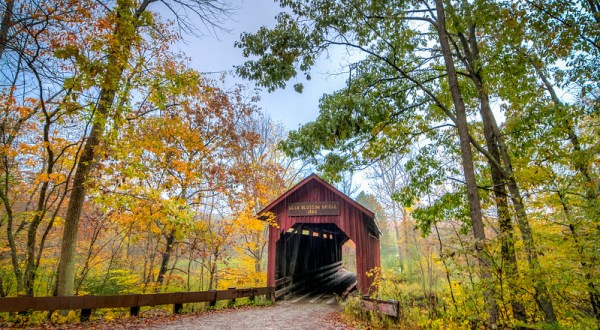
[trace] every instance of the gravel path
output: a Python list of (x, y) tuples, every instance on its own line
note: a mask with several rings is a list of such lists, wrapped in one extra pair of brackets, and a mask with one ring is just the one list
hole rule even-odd
[(195, 316), (162, 323), (157, 323), (144, 329), (178, 330), (195, 329), (241, 329), (245, 330), (258, 329), (330, 329), (354, 329), (336, 320), (335, 313), (340, 311), (341, 307), (337, 303), (332, 304), (303, 302), (280, 301), (273, 306), (240, 310), (225, 310), (215, 313)]

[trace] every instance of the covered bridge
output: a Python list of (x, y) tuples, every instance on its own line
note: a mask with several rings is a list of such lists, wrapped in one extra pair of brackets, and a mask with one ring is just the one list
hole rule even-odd
[(352, 240), (356, 247), (356, 267), (357, 273), (352, 280), (363, 294), (368, 294), (374, 277), (367, 277), (367, 271), (380, 267), (380, 232), (374, 220), (374, 213), (344, 194), (315, 174), (311, 174), (258, 213), (259, 218), (266, 219), (271, 212), (278, 226), (269, 226), (267, 285), (272, 286), (283, 287), (284, 294), (291, 291), (331, 289), (331, 286), (348, 285), (341, 282), (342, 245), (348, 240)]

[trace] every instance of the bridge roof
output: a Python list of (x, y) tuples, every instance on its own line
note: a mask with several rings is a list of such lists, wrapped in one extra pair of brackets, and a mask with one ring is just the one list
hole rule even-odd
[(375, 231), (379, 234), (381, 233), (374, 220), (375, 214), (370, 210), (357, 202), (327, 182), (316, 174), (312, 173), (307, 177), (283, 194), (256, 214), (259, 219), (267, 212), (271, 211), (276, 206), (311, 181), (315, 181), (338, 196), (349, 204), (363, 213), (371, 220), (370, 226), (374, 227)]

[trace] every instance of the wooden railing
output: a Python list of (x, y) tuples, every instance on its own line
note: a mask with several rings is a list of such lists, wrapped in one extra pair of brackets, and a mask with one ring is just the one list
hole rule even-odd
[(369, 296), (363, 296), (361, 301), (363, 309), (369, 311), (375, 311), (380, 313), (386, 315), (396, 318), (400, 318), (400, 310), (399, 301), (395, 300), (382, 300), (370, 298)]
[(275, 290), (274, 296), (277, 300), (278, 299), (285, 295), (289, 290), (290, 286), (292, 282), (292, 278), (290, 277), (285, 277), (279, 279), (275, 281)]
[(90, 319), (92, 309), (107, 308), (130, 308), (130, 314), (134, 316), (138, 315), (141, 306), (172, 305), (174, 313), (180, 313), (184, 303), (190, 303), (209, 302), (211, 307), (221, 300), (229, 300), (232, 304), (236, 298), (249, 297), (251, 301), (257, 296), (264, 296), (268, 299), (274, 300), (274, 287), (262, 287), (260, 288), (248, 288), (242, 289), (230, 288), (226, 290), (216, 290), (197, 292), (184, 292), (149, 294), (140, 294), (97, 296), (90, 296), (30, 297), (18, 297), (0, 298), (0, 312), (18, 312), (64, 310), (81, 310), (80, 318), (82, 322)]

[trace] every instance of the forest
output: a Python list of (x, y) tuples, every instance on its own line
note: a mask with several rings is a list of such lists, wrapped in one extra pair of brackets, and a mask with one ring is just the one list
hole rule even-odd
[[(596, 0), (409, 0), (391, 1), (275, 0), (281, 8), (274, 25), (242, 33), (231, 50), (241, 52), (247, 61), (235, 64), (235, 73), (217, 78), (202, 73), (176, 45), (190, 38), (205, 37), (226, 29), (237, 7), (228, 0), (1, 0), (0, 11), (0, 297), (95, 295), (190, 291), (266, 285), (266, 234), (272, 222), (256, 219), (257, 212), (313, 171), (374, 212), (381, 235), (381, 269), (373, 269), (378, 298), (400, 300), (402, 319), (393, 321), (358, 312), (347, 301), (347, 316), (370, 328), (448, 329), (477, 328), (593, 329), (600, 327), (600, 2)], [(271, 119), (257, 104), (261, 93), (291, 87), (300, 93), (318, 69), (315, 63), (335, 51), (347, 54), (345, 87), (320, 97), (318, 117), (292, 130)], [(370, 188), (362, 192), (355, 178), (362, 176)], [(0, 322), (16, 316), (0, 313)], [(351, 244), (343, 252), (352, 257)]]

